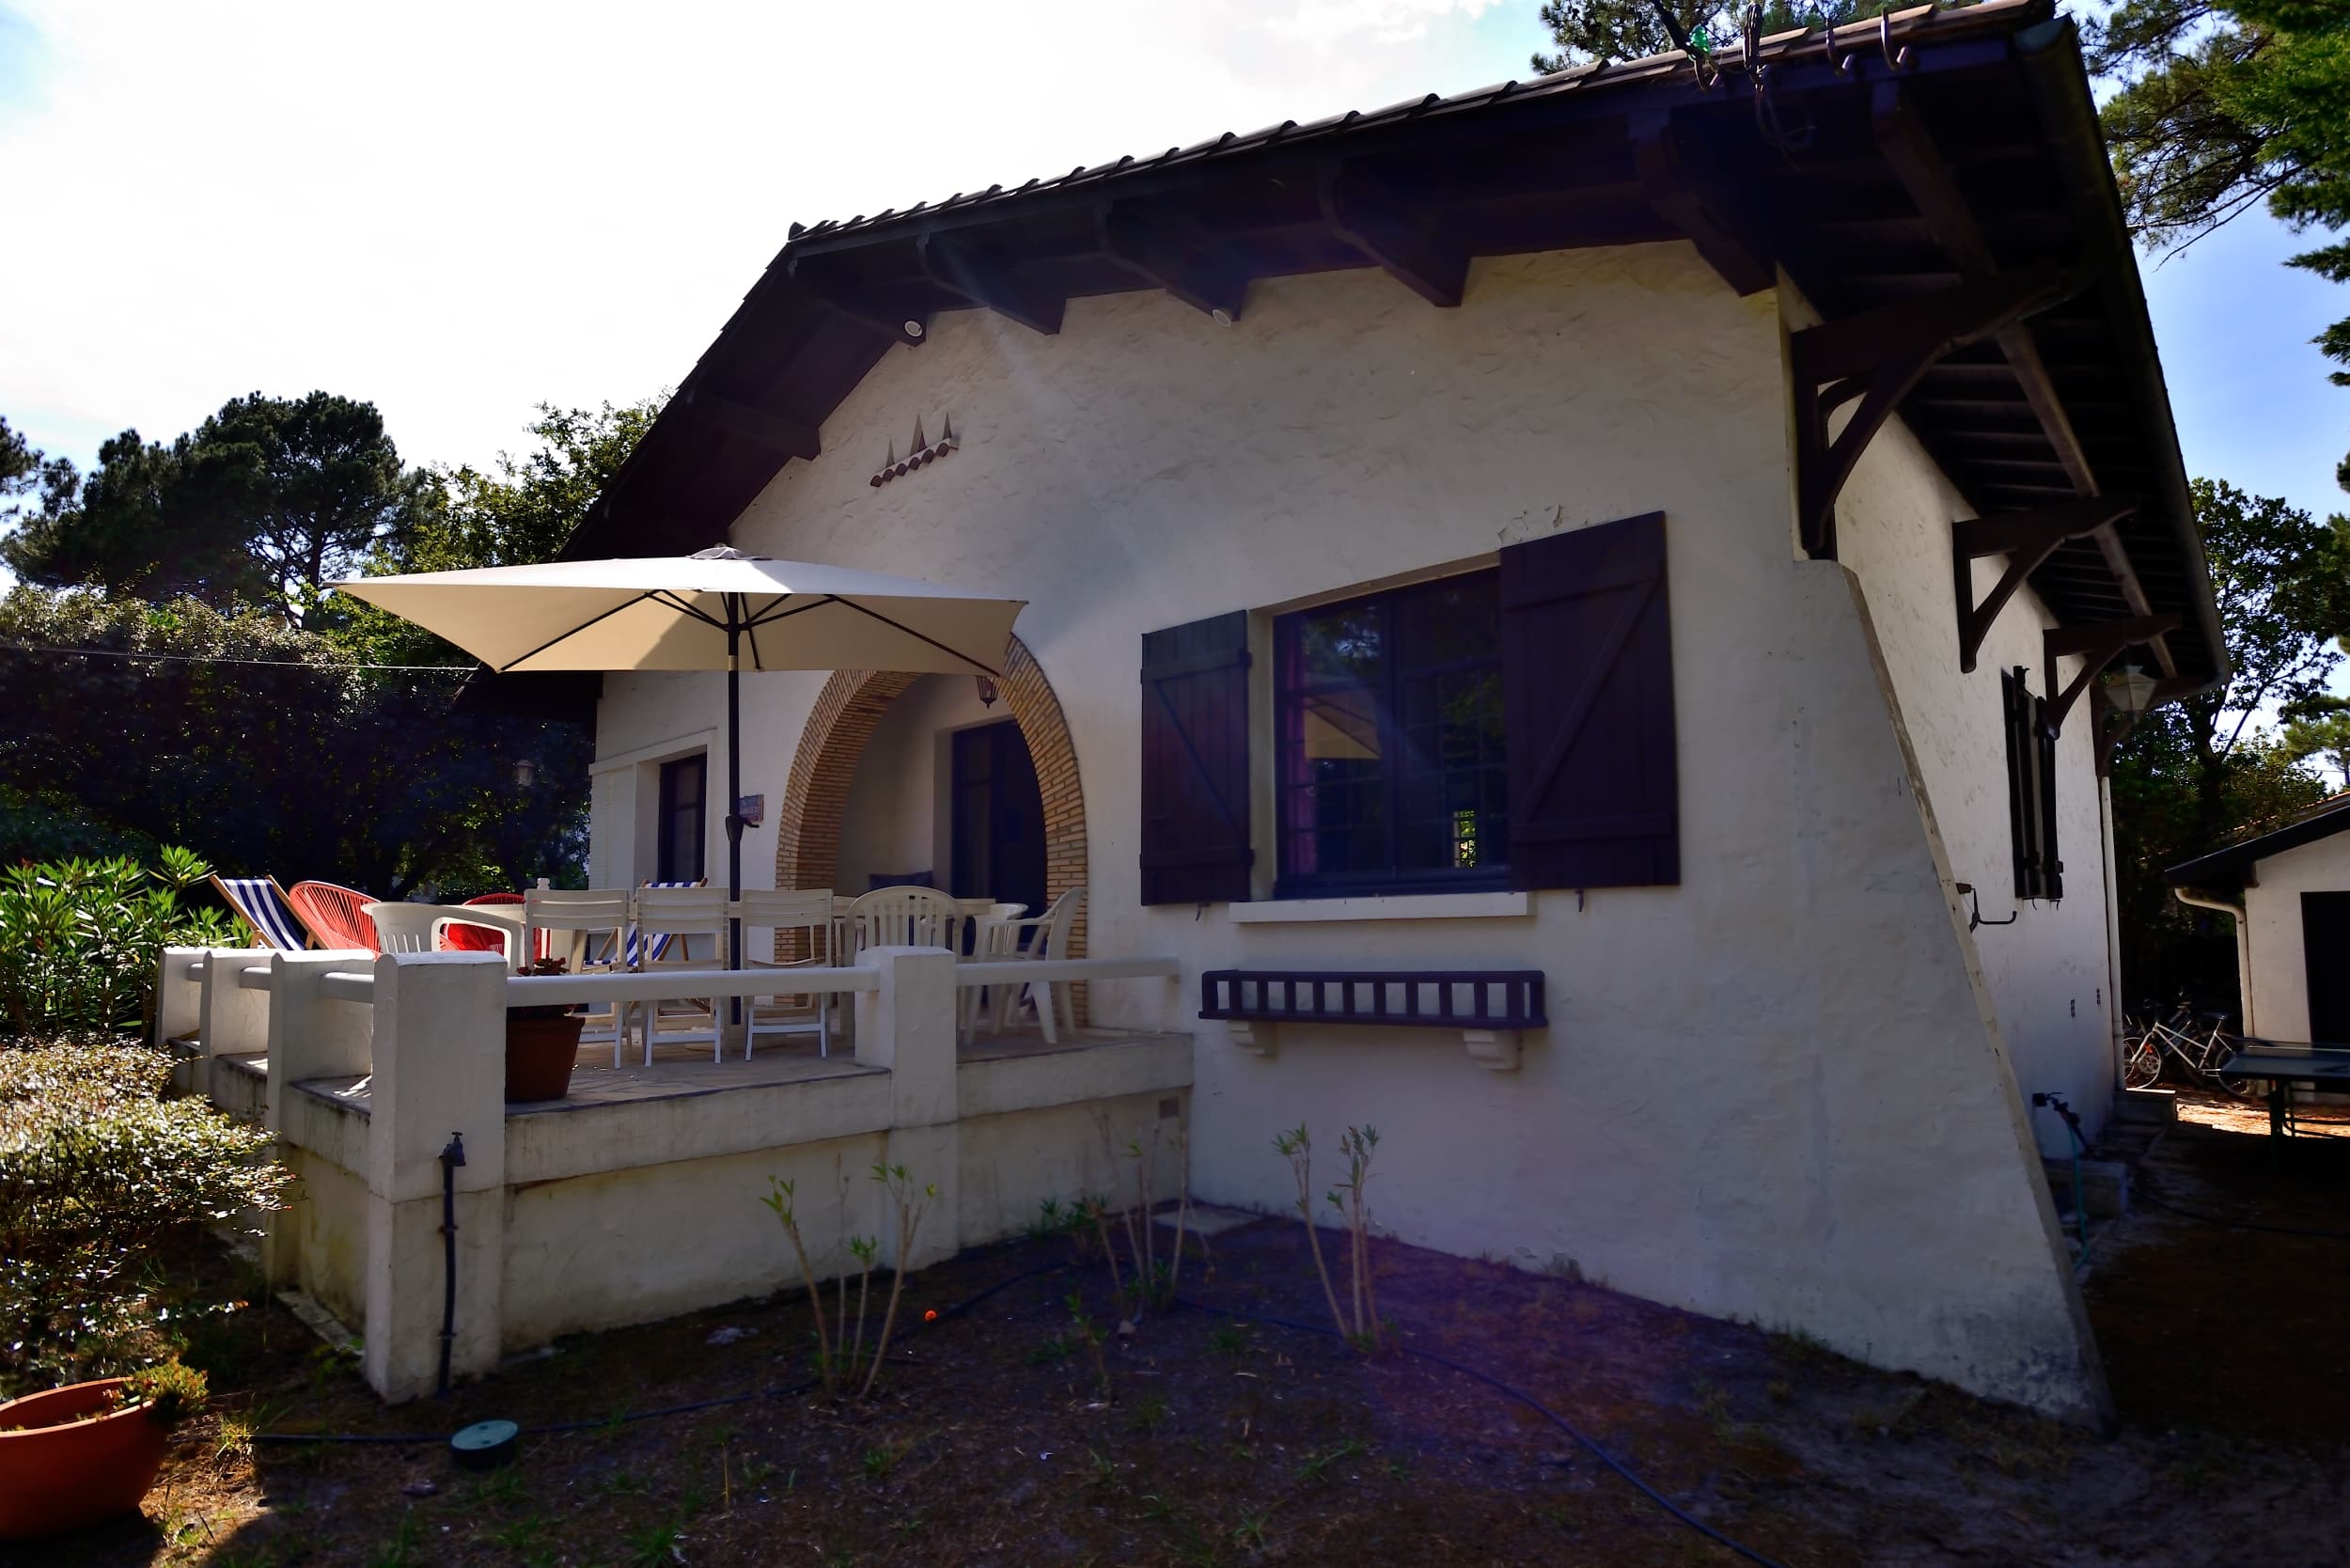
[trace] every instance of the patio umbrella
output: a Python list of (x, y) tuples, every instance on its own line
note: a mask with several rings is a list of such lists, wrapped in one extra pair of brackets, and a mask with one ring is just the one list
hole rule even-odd
[[(729, 899), (741, 896), (740, 677), (746, 659), (751, 669), (862, 669), (997, 675), (1014, 619), (1025, 604), (880, 573), (774, 559), (716, 546), (687, 557), (579, 561), (348, 579), (331, 586), (434, 632), (500, 673), (553, 671), (727, 670), (728, 776), (727, 817)], [(728, 967), (741, 966), (739, 922), (729, 925)]]

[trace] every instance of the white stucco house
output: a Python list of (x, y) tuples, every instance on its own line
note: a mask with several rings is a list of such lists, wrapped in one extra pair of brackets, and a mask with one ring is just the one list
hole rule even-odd
[[(914, 575), (1026, 601), (999, 682), (870, 672), (744, 677), (745, 862), (781, 886), (854, 891), (904, 877), (1033, 903), (1085, 886), (1084, 951), (1176, 955), (1180, 984), (1094, 988), (1091, 1024), (1188, 1037), (1190, 1186), (1200, 1200), (1274, 1212), (1291, 1202), (1277, 1129), (1380, 1128), (1379, 1223), (1410, 1243), (1590, 1276), (1658, 1301), (1806, 1330), (1846, 1353), (2074, 1417), (2105, 1409), (2102, 1373), (2040, 1168), (2064, 1137), (2028, 1100), (2057, 1090), (2098, 1127), (2116, 1086), (2109, 822), (2101, 765), (2114, 665), (2138, 664), (2161, 701), (2209, 686), (2225, 666), (2159, 366), (2073, 28), (2042, 0), (1998, 0), (1693, 61), (1678, 55), (1215, 139), (909, 209), (797, 226), (570, 546), (573, 558), (739, 550)], [(592, 881), (602, 886), (699, 873), (724, 856), (722, 678), (634, 673), (593, 685)], [(1444, 976), (1406, 998), (1395, 975)]]
[(2278, 1042), (2350, 1047), (2350, 797), (2335, 797), (2290, 823), (2169, 870), (2165, 876), (2185, 902), (2231, 914), (2236, 933), (2243, 1034)]

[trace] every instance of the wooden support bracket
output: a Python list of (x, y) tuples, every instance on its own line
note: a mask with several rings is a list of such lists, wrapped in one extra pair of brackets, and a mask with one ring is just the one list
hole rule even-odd
[(1744, 297), (1774, 287), (1778, 274), (1765, 226), (1734, 182), (1705, 177), (1710, 160), (1686, 131), (1674, 130), (1668, 111), (1647, 111), (1629, 117), (1637, 172), (1653, 210), (1679, 229), (1734, 292)]
[(776, 453), (812, 461), (822, 453), (818, 429), (785, 414), (757, 407), (696, 387), (679, 394), (678, 405), (704, 417), (731, 435), (750, 440)]
[(1143, 216), (1133, 202), (1104, 202), (1096, 208), (1096, 227), (1103, 252), (1122, 266), (1199, 311), (1227, 324), (1239, 320), (1251, 274), (1235, 251), (1208, 243), (1183, 244)]
[(934, 283), (1042, 335), (1056, 335), (1060, 329), (1066, 301), (1058, 292), (1039, 289), (1014, 276), (1001, 261), (974, 242), (931, 232), (918, 238), (916, 244), (925, 274)]
[[(2117, 655), (2132, 645), (2146, 643), (2180, 627), (2184, 618), (2175, 612), (2074, 627), (2060, 627), (2044, 632), (2044, 690), (2048, 693), (2044, 724), (2049, 734), (2060, 734), (2066, 714), (2082, 693)], [(2073, 681), (2060, 691), (2057, 682), (2057, 659), (2068, 655), (2080, 655), (2084, 664)]]
[[(1998, 615), (2023, 583), (2063, 542), (2097, 532), (2138, 510), (2135, 500), (2106, 498), (2055, 506), (2023, 512), (1953, 522), (1951, 533), (1952, 576), (1959, 634), (1961, 672), (1971, 673), (1977, 666), (1980, 647)], [(2002, 554), (2010, 558), (1999, 579), (1979, 604), (1974, 602), (1973, 560)]]
[(1330, 163), (1319, 170), (1319, 196), (1324, 219), (1340, 238), (1432, 305), (1454, 308), (1462, 303), (1470, 256), (1460, 241), (1441, 233), (1413, 212), (1386, 184), (1355, 165)]
[[(1798, 522), (1803, 547), (1813, 558), (1835, 558), (1835, 502), (1863, 451), (1924, 372), (1948, 354), (2075, 295), (2092, 281), (2088, 272), (2044, 267), (2001, 274), (1919, 298), (1863, 311), (1797, 332), (1791, 338), (1797, 442)], [(1829, 437), (1828, 421), (1837, 407), (1858, 400), (1841, 431)]]

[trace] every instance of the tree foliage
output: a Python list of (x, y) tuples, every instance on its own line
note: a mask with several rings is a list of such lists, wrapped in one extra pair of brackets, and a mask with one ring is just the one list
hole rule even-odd
[[(2186, 243), (2261, 204), (2298, 231), (2313, 227), (2334, 235), (2350, 224), (2350, 7), (2338, 0), (2126, 0), (2088, 30), (2092, 68), (2122, 85), (2101, 112), (2129, 217), (2146, 243), (2156, 247)], [(2289, 259), (2336, 283), (2350, 282), (2350, 244), (2337, 240)], [(2325, 354), (2350, 367), (2350, 316), (2316, 338)], [(2332, 373), (2336, 384), (2350, 385), (2350, 369)], [(2350, 489), (2350, 457), (2337, 474)]]
[(102, 447), (97, 467), (78, 478), (69, 463), (45, 466), (40, 508), (0, 545), (0, 559), (28, 582), (159, 600), (189, 595), (222, 609), (240, 603), (270, 603), (293, 620), (314, 612), (322, 584), (356, 571), (373, 553), (397, 546), (437, 514), (442, 494), (431, 475), (404, 467), (373, 405), (315, 391), (302, 399), (238, 398), (168, 447), (126, 431)]
[(2232, 670), (2227, 687), (2158, 708), (2141, 718), (2117, 749), (2112, 777), (2120, 920), (2124, 933), (2124, 983), (2132, 1004), (2186, 986), (2215, 999), (2233, 996), (2233, 945), (2208, 917), (2175, 903), (2163, 878), (2167, 868), (2219, 847), (2242, 831), (2276, 824), (2324, 797), (2326, 786), (2282, 737), (2260, 728), (2259, 713), (2322, 700), (2327, 676), (2340, 661), (2331, 640), (2350, 627), (2350, 549), (2341, 519), (2326, 525), (2280, 499), (2252, 496), (2225, 482), (2198, 479), (2191, 488)]
[[(1638, 59), (1681, 49), (1685, 39), (1698, 53), (1717, 53), (1731, 48), (1741, 34), (1749, 8), (1733, 0), (1544, 0), (1539, 15), (1558, 52), (1532, 55), (1533, 70), (1546, 74), (1580, 62)], [(1769, 0), (1762, 8), (1760, 30), (1762, 35), (1835, 25), (1904, 8), (1894, 0)]]

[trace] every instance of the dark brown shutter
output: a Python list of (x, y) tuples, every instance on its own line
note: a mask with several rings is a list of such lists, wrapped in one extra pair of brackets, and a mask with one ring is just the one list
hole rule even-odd
[(2045, 725), (2045, 698), (2029, 694), (2024, 667), (2018, 666), (2001, 675), (2015, 878), (2014, 894), (2019, 901), (2062, 898), (2061, 862), (2058, 853), (2056, 789), (2057, 738)]
[(1677, 774), (1664, 517), (1658, 513), (1551, 535), (1506, 548), (1499, 555), (1504, 687), (1511, 814), (1509, 870), (1513, 889), (1678, 884)]
[(1247, 901), (1251, 871), (1247, 619), (1246, 612), (1231, 613), (1143, 635), (1141, 745), (1141, 901), (1145, 905)]

